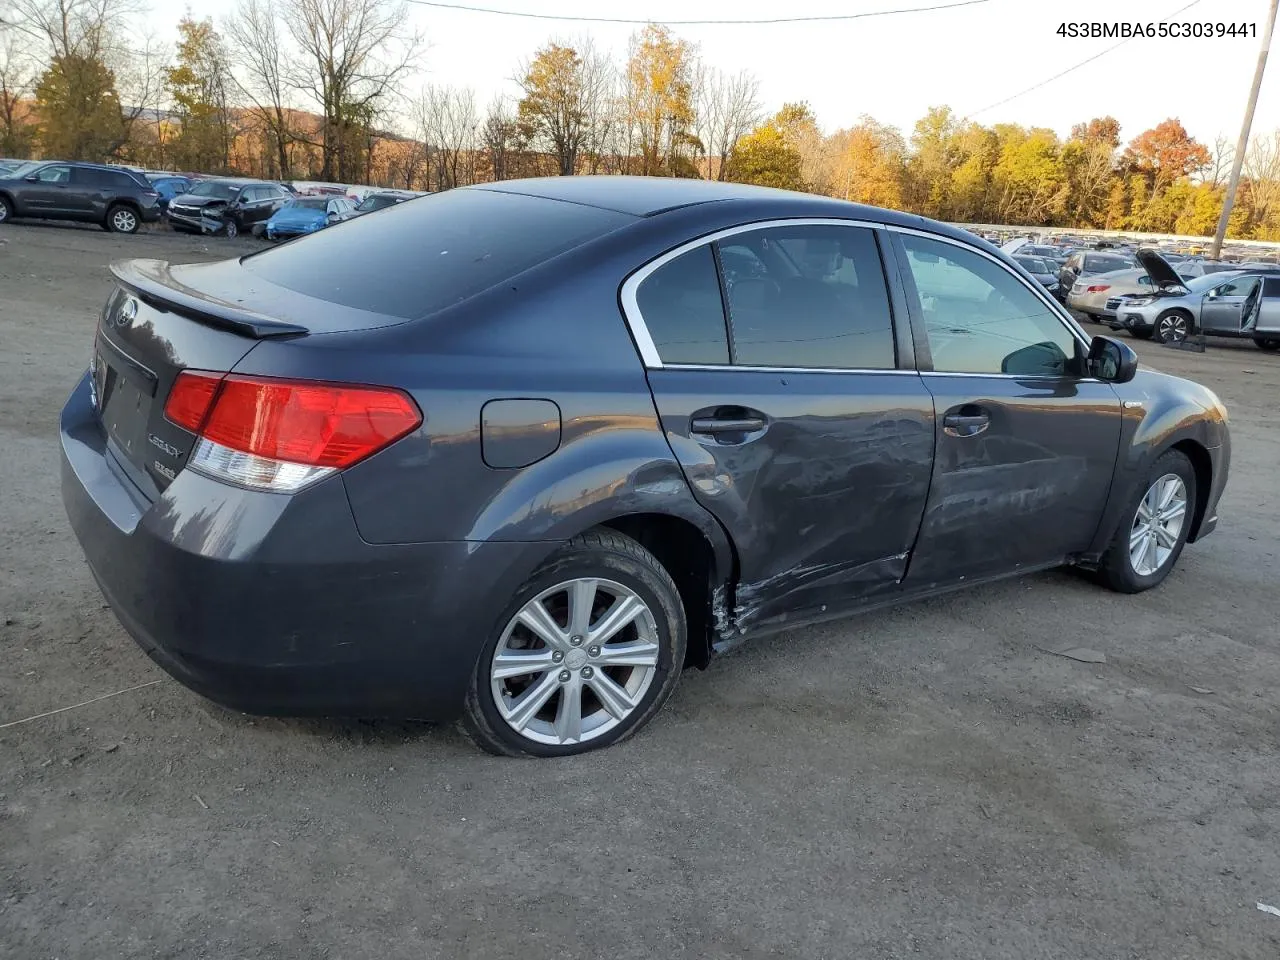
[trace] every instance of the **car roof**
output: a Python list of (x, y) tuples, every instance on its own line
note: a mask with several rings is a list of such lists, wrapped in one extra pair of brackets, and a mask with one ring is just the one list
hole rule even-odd
[(747, 201), (757, 210), (768, 215), (830, 217), (842, 219), (862, 219), (905, 226), (928, 226), (930, 230), (972, 242), (973, 236), (959, 229), (914, 215), (804, 193), (757, 186), (696, 179), (599, 175), (586, 176), (535, 178), (471, 186), (464, 189), (520, 194), (593, 206), (639, 217), (648, 217), (685, 207), (712, 202)]

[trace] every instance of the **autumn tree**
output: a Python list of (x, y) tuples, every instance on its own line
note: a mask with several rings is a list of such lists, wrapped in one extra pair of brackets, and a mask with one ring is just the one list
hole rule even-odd
[(1100, 226), (1105, 220), (1109, 192), (1115, 175), (1116, 159), (1120, 128), (1118, 121), (1108, 116), (1073, 125), (1070, 138), (1061, 150), (1061, 161), (1067, 186), (1063, 212), (1070, 222), (1083, 226)]
[(865, 115), (857, 125), (831, 136), (835, 160), (832, 172), (833, 192), (844, 199), (871, 205), (894, 208), (902, 207), (902, 186), (906, 149), (902, 136), (897, 129), (880, 123)]
[(692, 97), (694, 61), (693, 50), (687, 42), (674, 36), (667, 27), (650, 23), (632, 37), (630, 53), (625, 73), (625, 98), (629, 131), (629, 145), (639, 157), (639, 173), (646, 175), (672, 175), (682, 172), (697, 172), (683, 168), (679, 162), (696, 142), (691, 132), (694, 116)]
[(951, 178), (958, 161), (954, 140), (956, 121), (950, 107), (930, 107), (925, 116), (916, 123), (911, 139), (912, 155), (908, 165), (907, 193), (905, 199), (914, 212), (941, 219), (949, 219), (951, 215)]
[(1280, 128), (1270, 134), (1255, 137), (1245, 156), (1243, 171), (1249, 186), (1249, 220), (1251, 232), (1269, 234), (1280, 226)]
[(518, 81), (524, 94), (516, 107), (525, 138), (554, 155), (559, 175), (571, 175), (578, 172), (580, 154), (601, 139), (596, 129), (603, 123), (613, 71), (607, 57), (598, 53), (588, 40), (573, 46), (551, 43), (539, 50), (531, 61), (522, 67)]
[(112, 154), (122, 141), (122, 113), (113, 73), (100, 59), (72, 54), (55, 57), (39, 79), (35, 92), (37, 111), (41, 119), (40, 138), (42, 149), (48, 155), (71, 160), (100, 160)]
[(1200, 170), (1209, 164), (1211, 159), (1209, 152), (1202, 144), (1192, 138), (1177, 119), (1170, 118), (1142, 133), (1131, 141), (1124, 152), (1123, 160), (1130, 170), (1144, 176), (1148, 181), (1151, 194), (1158, 194), (1179, 178)]
[(517, 175), (519, 156), (525, 146), (519, 125), (505, 100), (497, 97), (489, 107), (480, 132), (480, 139), (488, 164), (490, 177), (495, 181), (505, 180)]
[(228, 60), (221, 36), (214, 30), (212, 20), (195, 21), (189, 15), (178, 23), (179, 38), (175, 64), (164, 71), (166, 85), (181, 130), (178, 138), (171, 146), (174, 161), (181, 169), (200, 170), (227, 170), (232, 133), (228, 105), (227, 89), (230, 84)]
[(799, 152), (788, 140), (783, 130), (772, 119), (740, 139), (730, 154), (727, 179), (732, 181), (784, 189), (801, 190), (804, 186), (801, 170), (801, 157)]

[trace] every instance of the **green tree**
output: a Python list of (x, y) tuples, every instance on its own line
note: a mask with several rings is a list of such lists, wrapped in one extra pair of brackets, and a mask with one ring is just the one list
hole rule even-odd
[(801, 157), (799, 151), (789, 143), (783, 130), (771, 120), (740, 139), (730, 154), (727, 180), (784, 189), (801, 190), (805, 187), (801, 171)]
[(230, 82), (228, 62), (220, 35), (214, 30), (212, 20), (195, 21), (188, 15), (178, 23), (179, 39), (175, 64), (164, 71), (164, 80), (180, 126), (180, 133), (171, 146), (172, 155), (178, 167), (195, 170), (226, 170), (229, 166), (229, 155), (232, 136), (226, 91)]
[(523, 69), (519, 82), (524, 94), (517, 106), (517, 116), (524, 138), (554, 155), (560, 175), (572, 175), (578, 171), (581, 154), (598, 142), (610, 76), (609, 64), (586, 43), (582, 50), (552, 42), (541, 49)]
[(908, 164), (908, 181), (907, 202), (915, 212), (940, 219), (951, 219), (951, 178), (958, 161), (954, 139), (956, 121), (950, 107), (930, 107), (925, 116), (918, 121), (911, 138), (913, 155)]
[(71, 160), (101, 160), (113, 155), (125, 140), (120, 102), (116, 89), (114, 73), (98, 57), (70, 54), (55, 57), (36, 85), (36, 102), (41, 144), (45, 155)]
[(992, 174), (1000, 195), (999, 213), (1001, 221), (1009, 223), (1046, 225), (1052, 223), (1061, 210), (1066, 183), (1059, 157), (1058, 140), (1053, 131), (1042, 128), (1024, 129), (1020, 127), (1009, 127), (1004, 130), (1000, 159)]

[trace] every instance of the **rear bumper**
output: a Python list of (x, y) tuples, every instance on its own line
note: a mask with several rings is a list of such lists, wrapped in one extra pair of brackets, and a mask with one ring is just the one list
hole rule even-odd
[(244, 490), (184, 470), (155, 503), (149, 503), (117, 467), (90, 407), (87, 378), (76, 387), (63, 410), (60, 427), (62, 496), (70, 522), (103, 594), (124, 627), (156, 662), (185, 685), (219, 703), (255, 714), (389, 716), (446, 719), (458, 714), (477, 656), (507, 599), (555, 544), (454, 542), (372, 546), (359, 538), (340, 476), (291, 496)]

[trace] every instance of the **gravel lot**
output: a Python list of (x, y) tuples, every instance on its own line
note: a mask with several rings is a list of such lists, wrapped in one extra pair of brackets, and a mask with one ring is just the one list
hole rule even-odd
[[(1276, 763), (1280, 634), (1274, 599), (1280, 524), (1272, 505), (1280, 466), (1280, 360), (1246, 344), (1216, 343), (1205, 356), (1136, 344), (1146, 361), (1210, 384), (1231, 408), (1236, 457), (1218, 532), (1189, 550), (1165, 587), (1133, 598), (1109, 594), (1066, 572), (1041, 575), (759, 642), (690, 675), (652, 727), (621, 747), (564, 762), (522, 762), (484, 757), (452, 729), (410, 724), (259, 720), (219, 709), (169, 680), (139, 651), (102, 604), (59, 504), (55, 421), (66, 392), (84, 367), (112, 258), (212, 259), (256, 249), (257, 243), (16, 223), (0, 232), (0, 725), (156, 679), (156, 685), (0, 731), (0, 955), (18, 960), (132, 958), (577, 958), (810, 957), (855, 958), (1275, 958), (1280, 952), (1280, 918), (1257, 910), (1257, 901), (1280, 905), (1280, 766)], [(1085, 664), (1043, 652), (1076, 641), (1106, 653), (1106, 664)]]

